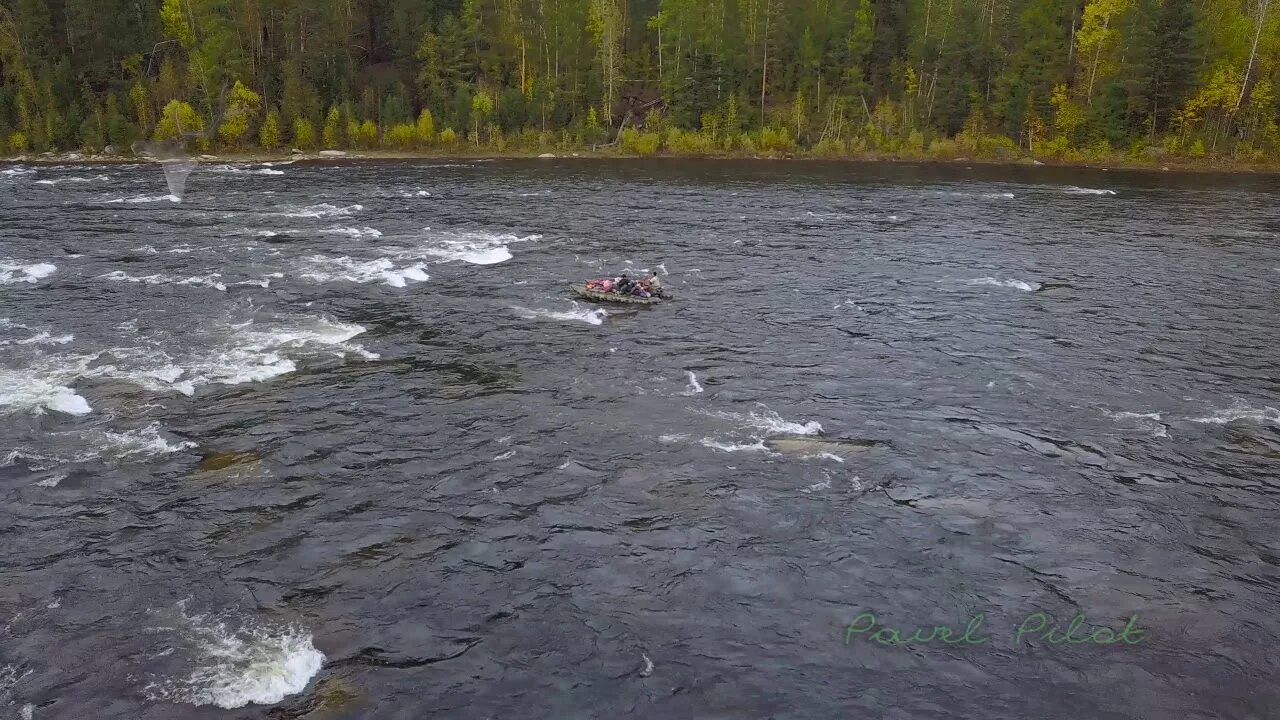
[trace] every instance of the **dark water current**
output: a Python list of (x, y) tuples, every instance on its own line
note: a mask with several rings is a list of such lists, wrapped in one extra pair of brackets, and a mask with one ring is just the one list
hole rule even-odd
[[(0, 718), (1012, 718), (1274, 718), (1280, 716), (1280, 349), (1280, 179), (1066, 170), (728, 162), (465, 161), (201, 166), (172, 203), (158, 165), (1, 167), (0, 183)], [(625, 269), (655, 269), (678, 300), (655, 308), (597, 307), (570, 300), (569, 283)]]

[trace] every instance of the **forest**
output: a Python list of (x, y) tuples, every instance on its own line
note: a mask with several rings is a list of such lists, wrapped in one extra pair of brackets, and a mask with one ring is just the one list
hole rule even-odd
[(607, 146), (628, 154), (807, 154), (817, 156), (1044, 158), (1071, 162), (1121, 156), (1144, 160), (1213, 158), (1250, 163), (1280, 162), (1280, 14), (1269, 0), (0, 0), (0, 156), (65, 149), (125, 152), (136, 140), (187, 136), (205, 151), (254, 152), (302, 149), (545, 151)]

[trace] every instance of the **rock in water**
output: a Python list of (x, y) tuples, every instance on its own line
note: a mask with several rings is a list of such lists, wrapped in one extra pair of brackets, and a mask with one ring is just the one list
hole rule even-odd
[(250, 452), (219, 452), (206, 455), (194, 472), (192, 478), (207, 482), (219, 482), (267, 478), (271, 477), (271, 472), (257, 453)]
[(363, 704), (363, 698), (360, 690), (348, 680), (343, 678), (327, 678), (318, 682), (312, 691), (291, 707), (276, 709), (270, 717), (295, 718), (299, 720), (334, 720), (345, 717), (352, 717), (353, 710), (358, 706)]
[(888, 443), (879, 440), (860, 438), (831, 438), (803, 435), (785, 435), (768, 439), (764, 441), (766, 447), (777, 452), (806, 454), (827, 452), (838, 455), (855, 454)]

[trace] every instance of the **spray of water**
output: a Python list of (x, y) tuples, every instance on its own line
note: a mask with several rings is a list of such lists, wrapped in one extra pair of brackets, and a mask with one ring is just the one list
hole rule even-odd
[(181, 201), (184, 197), (187, 178), (198, 164), (187, 155), (184, 141), (175, 139), (162, 141), (141, 141), (133, 143), (132, 148), (136, 155), (148, 158), (160, 164), (163, 171), (170, 195), (176, 201)]
[(188, 176), (196, 169), (197, 163), (191, 159), (187, 149), (189, 143), (209, 137), (222, 123), (226, 116), (227, 107), (226, 98), (227, 89), (224, 85), (220, 94), (219, 103), (219, 110), (205, 131), (187, 132), (183, 130), (180, 112), (174, 114), (176, 137), (163, 140), (134, 142), (131, 147), (136, 155), (152, 159), (161, 165), (171, 198), (179, 202), (183, 199)]

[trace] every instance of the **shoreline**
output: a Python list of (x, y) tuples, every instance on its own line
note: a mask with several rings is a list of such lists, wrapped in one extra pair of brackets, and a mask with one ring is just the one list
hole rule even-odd
[[(289, 153), (258, 152), (190, 155), (190, 159), (199, 163), (266, 163), (290, 161), (312, 163), (356, 161), (569, 160), (635, 161), (664, 160), (799, 162), (941, 166), (978, 165), (989, 167), (1002, 167), (1093, 170), (1098, 171), (1172, 172), (1189, 174), (1280, 175), (1280, 164), (1252, 164), (1223, 161), (1194, 162), (1180, 159), (1160, 162), (1116, 158), (1111, 161), (1076, 161), (1021, 159), (911, 157), (881, 153), (864, 153), (857, 155), (833, 156), (792, 153), (768, 155), (738, 153), (688, 154), (662, 152), (649, 155), (594, 151), (583, 149), (558, 152), (461, 150), (455, 151), (357, 151)], [(0, 166), (23, 165), (122, 165), (156, 161), (142, 156), (98, 155), (71, 152), (0, 157)]]

